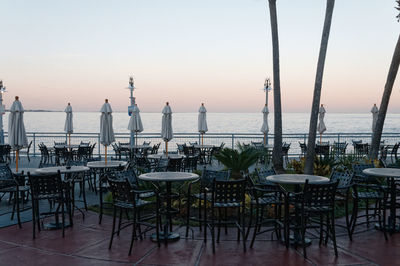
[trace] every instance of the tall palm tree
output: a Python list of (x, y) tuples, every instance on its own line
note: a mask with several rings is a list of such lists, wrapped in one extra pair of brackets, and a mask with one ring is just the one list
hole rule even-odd
[(274, 146), (272, 158), (273, 163), (274, 167), (277, 171), (283, 171), (282, 144), (282, 117), (281, 104), (280, 81), (279, 51), (278, 25), (277, 21), (276, 0), (269, 0), (269, 4), (270, 18), (272, 38), (273, 54), (273, 73), (274, 105)]
[[(377, 159), (384, 123), (392, 89), (394, 84), (399, 67), (400, 61), (400, 34), (399, 36), (392, 59), (383, 93), (379, 110), (378, 117), (374, 131), (372, 139), (370, 155), (370, 159)], [(397, 0), (397, 5), (396, 9), (400, 11), (400, 0)], [(399, 22), (400, 20), (400, 13), (396, 16)]]
[(308, 147), (306, 155), (305, 170), (303, 171), (307, 174), (313, 174), (315, 151), (315, 144), (317, 127), (318, 113), (320, 103), (321, 91), (325, 61), (327, 50), (329, 37), (332, 18), (335, 0), (327, 0), (325, 19), (324, 23), (319, 55), (315, 82), (311, 113), (309, 130), (308, 143)]

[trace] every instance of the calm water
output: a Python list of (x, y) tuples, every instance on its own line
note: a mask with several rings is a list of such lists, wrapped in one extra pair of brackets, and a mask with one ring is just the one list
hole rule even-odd
[[(207, 113), (207, 117), (209, 132), (216, 133), (259, 133), (262, 123), (262, 113)], [(371, 132), (372, 115), (369, 113), (362, 114), (328, 113), (325, 116), (325, 123), (327, 127), (327, 132), (333, 133), (342, 132), (350, 133), (361, 132)], [(26, 112), (24, 116), (25, 125), (28, 132), (63, 132), (65, 117), (65, 112)], [(307, 133), (309, 125), (309, 113), (285, 113), (283, 116), (283, 133)], [(99, 125), (100, 113), (96, 112), (74, 112), (74, 132), (99, 132)], [(197, 132), (197, 113), (173, 113), (173, 131), (179, 133), (193, 133)], [(153, 133), (160, 132), (161, 124), (161, 113), (141, 113), (145, 133)], [(386, 118), (384, 131), (389, 133), (396, 132), (400, 132), (400, 114), (388, 114)], [(128, 132), (127, 128), (129, 120), (129, 116), (125, 113), (113, 113), (115, 132)], [(270, 133), (273, 133), (273, 114), (269, 115)], [(7, 131), (8, 119), (8, 112), (4, 117), (5, 130)]]

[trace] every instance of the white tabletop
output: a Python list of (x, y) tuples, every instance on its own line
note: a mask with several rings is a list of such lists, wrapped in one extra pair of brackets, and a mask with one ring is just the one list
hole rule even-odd
[(303, 184), (309, 179), (309, 183), (322, 183), (329, 182), (329, 179), (325, 177), (312, 175), (300, 174), (281, 174), (279, 175), (273, 175), (266, 177), (266, 180), (274, 183), (283, 184), (292, 184), (296, 185)]
[(363, 170), (363, 173), (369, 176), (381, 177), (396, 178), (400, 177), (400, 169), (394, 168), (368, 168)]
[(184, 155), (176, 154), (168, 154), (168, 158), (165, 154), (149, 154), (147, 157), (147, 158), (152, 159), (162, 159), (160, 158), (165, 159), (169, 158), (172, 159), (179, 159), (184, 157)]
[(108, 163), (106, 165), (105, 161), (92, 161), (87, 163), (87, 167), (92, 168), (115, 168), (120, 166), (124, 166), (128, 163), (125, 161), (110, 161), (112, 160), (106, 162)]
[(65, 166), (57, 166), (55, 167), (50, 167), (38, 168), (36, 171), (36, 173), (45, 174), (56, 173), (59, 171), (62, 173), (66, 174), (71, 173), (84, 172), (89, 170), (91, 169), (85, 166), (72, 166), (69, 168), (68, 168)]
[(148, 173), (140, 175), (138, 178), (144, 181), (165, 181), (169, 182), (176, 181), (187, 181), (194, 180), (199, 178), (200, 177), (196, 174), (185, 172), (151, 172), (153, 173)]

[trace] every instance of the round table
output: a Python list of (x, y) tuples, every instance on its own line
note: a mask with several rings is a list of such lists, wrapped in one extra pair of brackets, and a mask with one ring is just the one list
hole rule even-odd
[(176, 154), (168, 154), (168, 156), (167, 156), (164, 154), (150, 154), (146, 157), (149, 159), (177, 159), (184, 158), (184, 155)]
[[(274, 183), (279, 184), (295, 185), (295, 192), (297, 193), (301, 191), (300, 186), (306, 182), (307, 179), (309, 183), (325, 183), (329, 182), (329, 179), (325, 177), (312, 175), (302, 174), (282, 174), (278, 175), (271, 175), (265, 178), (266, 180)], [(295, 203), (295, 223), (296, 223), (293, 236), (290, 236), (290, 243), (295, 246), (297, 245), (301, 246), (302, 244), (300, 228), (301, 220), (299, 212), (299, 208), (297, 208)], [(307, 238), (304, 241), (307, 246), (311, 244), (311, 240)]]
[(400, 169), (392, 168), (368, 168), (363, 170), (363, 173), (368, 176), (374, 177), (387, 178), (390, 185), (389, 190), (390, 188), (390, 213), (388, 221), (388, 225), (387, 229), (391, 232), (400, 232), (400, 225), (396, 225), (396, 191), (396, 187), (395, 180), (399, 178), (400, 178)]
[(50, 167), (40, 168), (36, 169), (36, 173), (43, 174), (53, 174), (58, 172), (59, 171), (63, 174), (69, 174), (88, 171), (91, 169), (89, 167), (83, 166), (69, 166), (71, 167), (63, 166), (57, 166), (55, 167)]
[[(190, 181), (198, 179), (200, 177), (196, 174), (184, 172), (153, 172), (140, 175), (138, 178), (143, 181), (158, 182), (166, 182), (166, 195), (165, 193), (166, 201), (166, 206), (163, 211), (166, 215), (166, 223), (164, 226), (164, 231), (160, 233), (160, 239), (166, 241), (174, 241), (179, 239), (180, 237), (179, 233), (172, 233), (172, 224), (170, 223), (172, 214), (177, 213), (177, 210), (171, 206), (171, 186), (172, 182), (177, 182)], [(154, 233), (152, 236), (153, 241), (157, 241), (157, 237)]]
[(307, 180), (311, 183), (324, 183), (329, 182), (329, 179), (325, 177), (312, 175), (300, 174), (282, 174), (278, 175), (273, 175), (266, 177), (266, 180), (277, 184), (281, 184), (298, 185), (304, 184)]
[[(92, 168), (90, 169), (97, 170), (103, 172), (107, 171), (108, 170), (117, 168), (121, 166), (124, 166), (128, 163), (125, 161), (114, 161), (110, 160), (112, 161), (107, 161), (107, 163), (104, 161), (92, 161), (87, 163), (87, 167)], [(103, 212), (103, 203), (102, 186), (103, 180), (99, 180), (99, 200), (100, 204), (99, 219), (99, 224), (101, 224)], [(94, 176), (95, 180), (94, 180), (93, 184), (95, 192), (97, 193), (96, 180), (96, 173), (95, 171)]]
[(104, 161), (92, 161), (87, 163), (87, 167), (97, 169), (101, 169), (116, 168), (122, 166), (124, 166), (128, 163), (125, 161), (107, 161), (107, 163)]

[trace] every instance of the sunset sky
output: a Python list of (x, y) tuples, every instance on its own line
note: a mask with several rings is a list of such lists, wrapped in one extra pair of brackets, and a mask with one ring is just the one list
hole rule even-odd
[[(209, 112), (260, 112), (266, 98), (262, 88), (266, 76), (272, 77), (272, 48), (267, 0), (81, 0), (0, 0), (0, 77), (9, 91), (5, 95), (6, 108), (10, 106), (15, 95), (19, 95), (25, 109), (41, 109), (62, 110), (70, 101), (75, 111), (98, 111), (105, 99), (109, 98), (114, 111), (126, 111), (129, 102), (127, 86), (130, 75), (134, 73), (137, 102), (142, 112), (160, 112), (165, 102), (169, 101), (174, 112), (196, 112), (203, 101)], [(369, 112), (374, 102), (379, 105), (388, 70), (399, 33), (400, 26), (395, 17), (397, 13), (394, 0), (336, 0), (327, 55), (321, 102), (325, 104), (327, 112)], [(318, 54), (326, 5), (324, 0), (277, 0), (281, 63), (282, 106), (284, 112), (310, 112)], [(400, 83), (396, 81), (388, 112), (400, 113)], [(270, 102), (272, 110), (272, 92)]]

